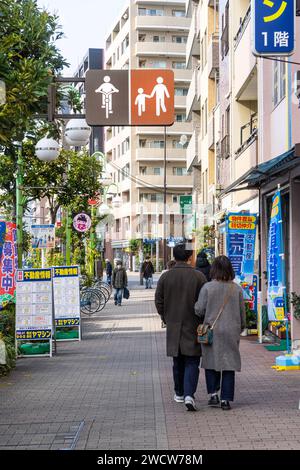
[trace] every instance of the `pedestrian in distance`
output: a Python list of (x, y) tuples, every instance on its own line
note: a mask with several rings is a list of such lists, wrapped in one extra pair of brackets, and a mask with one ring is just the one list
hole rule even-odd
[[(230, 402), (234, 401), (235, 377), (235, 372), (241, 370), (241, 359), (239, 350), (240, 334), (245, 327), (246, 319), (244, 302), (242, 288), (233, 281), (235, 277), (234, 271), (230, 260), (225, 256), (220, 256), (215, 259), (212, 265), (210, 273), (213, 281), (206, 283), (201, 291), (198, 300), (195, 305), (195, 313), (203, 320), (203, 324), (211, 326), (216, 319), (218, 315), (220, 315), (213, 328), (213, 341), (211, 345), (202, 344), (202, 366), (205, 370), (207, 392), (210, 396), (208, 406), (220, 407), (220, 400), (222, 410), (231, 410)], [(220, 399), (218, 395), (220, 389)]]
[(196, 270), (202, 272), (205, 276), (208, 282), (209, 281), (211, 280), (210, 273), (211, 266), (208, 260), (207, 255), (203, 249), (197, 256), (196, 263)]
[(152, 286), (154, 270), (154, 267), (149, 256), (146, 256), (145, 261), (142, 266), (142, 273), (143, 277), (145, 280), (146, 289), (150, 288), (151, 290)]
[(196, 411), (195, 398), (195, 393), (197, 388), (199, 376), (199, 366), (201, 354), (201, 345), (197, 343), (197, 337), (196, 333), (199, 322), (199, 318), (195, 315), (194, 308), (195, 303), (198, 298), (200, 290), (206, 281), (205, 276), (201, 273), (196, 271), (191, 265), (193, 251), (188, 249), (183, 243), (175, 246), (173, 251), (176, 264), (173, 268), (162, 274), (158, 282), (155, 297), (155, 304), (158, 312), (161, 318), (167, 325), (167, 356), (173, 358), (173, 370), (174, 388), (175, 392), (174, 399), (176, 403), (185, 403), (186, 407), (189, 411)]
[(126, 269), (124, 268), (121, 260), (116, 261), (116, 267), (113, 271), (112, 278), (112, 284), (115, 290), (114, 299), (115, 305), (121, 306), (122, 302), (123, 294), (124, 287), (127, 287), (128, 283)]
[(109, 259), (106, 259), (106, 280), (107, 284), (111, 285), (112, 277), (113, 268), (111, 263)]

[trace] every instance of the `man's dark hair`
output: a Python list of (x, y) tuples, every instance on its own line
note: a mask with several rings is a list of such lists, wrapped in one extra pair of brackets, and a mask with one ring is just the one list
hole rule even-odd
[(185, 244), (179, 244), (174, 247), (173, 254), (176, 261), (178, 261), (187, 262), (189, 258), (193, 255), (193, 251), (191, 250), (187, 250)]
[(231, 281), (235, 278), (235, 274), (230, 260), (228, 257), (224, 256), (220, 256), (216, 258), (215, 259), (212, 265), (210, 272), (211, 279), (217, 280), (220, 281)]

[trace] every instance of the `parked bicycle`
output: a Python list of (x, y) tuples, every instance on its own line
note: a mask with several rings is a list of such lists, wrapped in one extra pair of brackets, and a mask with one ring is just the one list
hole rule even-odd
[(101, 311), (104, 308), (110, 297), (112, 292), (112, 288), (106, 283), (100, 280), (95, 280), (91, 286), (83, 285), (89, 281), (83, 275), (81, 279), (80, 296), (80, 304), (82, 313), (87, 315), (91, 315)]

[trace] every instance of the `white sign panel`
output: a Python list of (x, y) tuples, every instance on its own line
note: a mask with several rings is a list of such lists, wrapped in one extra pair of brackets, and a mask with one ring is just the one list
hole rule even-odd
[(27, 269), (17, 271), (16, 288), (16, 340), (22, 343), (45, 340), (50, 341), (49, 354), (52, 355), (52, 341), (53, 313), (52, 286), (52, 276), (51, 269)]
[(55, 248), (55, 225), (31, 225), (31, 242), (32, 248), (39, 249), (48, 249)]

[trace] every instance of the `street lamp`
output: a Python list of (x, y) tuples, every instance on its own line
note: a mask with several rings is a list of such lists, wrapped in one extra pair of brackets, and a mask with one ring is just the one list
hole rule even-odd
[(66, 140), (69, 145), (78, 147), (87, 145), (90, 138), (91, 133), (91, 129), (88, 125), (85, 119), (72, 119), (68, 121), (65, 130), (65, 134)]
[[(24, 171), (23, 166), (24, 164), (22, 154), (22, 142), (16, 142), (15, 144), (18, 149), (17, 169), (16, 176), (16, 214), (17, 236), (18, 269), (22, 269), (23, 247), (23, 223), (24, 205), (27, 197), (23, 193), (23, 179)], [(44, 138), (37, 143), (35, 149), (37, 157), (41, 160), (47, 162), (55, 160), (59, 154), (59, 144), (53, 139)]]

